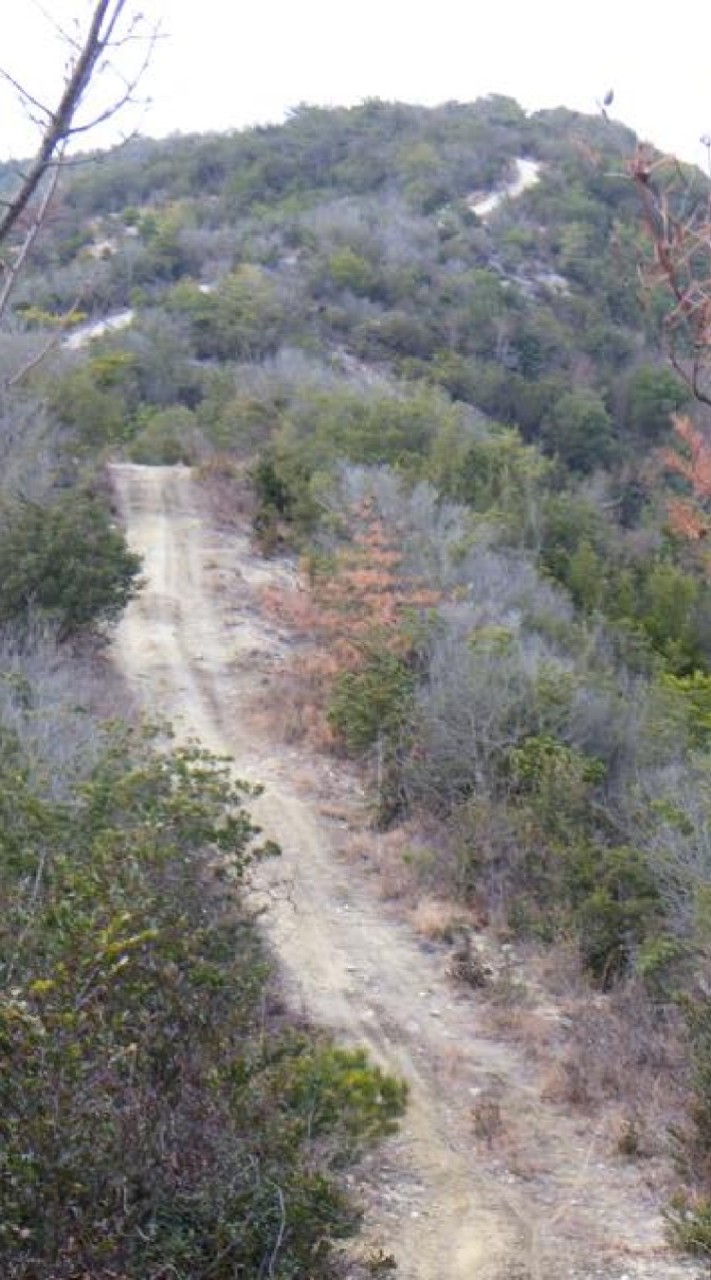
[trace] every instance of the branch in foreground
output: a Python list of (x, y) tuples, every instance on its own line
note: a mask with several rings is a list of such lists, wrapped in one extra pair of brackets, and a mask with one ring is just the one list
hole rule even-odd
[[(40, 186), (45, 175), (52, 166), (56, 164), (71, 138), (78, 134), (86, 132), (116, 115), (132, 100), (136, 88), (145, 71), (158, 33), (157, 28), (145, 31), (146, 56), (136, 75), (124, 81), (124, 88), (116, 101), (102, 111), (88, 124), (76, 124), (76, 116), (89, 88), (110, 63), (112, 54), (126, 42), (126, 33), (122, 37), (118, 28), (126, 8), (126, 0), (98, 0), (83, 43), (72, 58), (61, 99), (52, 112), (31, 95), (8, 72), (2, 72), (3, 77), (15, 86), (23, 100), (44, 115), (46, 122), (38, 151), (16, 194), (9, 203), (0, 217), (0, 246), (5, 243)], [(129, 21), (129, 34), (133, 40), (143, 25), (143, 17), (138, 12)]]
[(631, 174), (640, 198), (643, 221), (652, 245), (654, 262), (641, 272), (644, 285), (650, 290), (664, 284), (675, 305), (663, 320), (663, 334), (671, 364), (699, 402), (711, 406), (711, 220), (711, 192), (705, 191), (701, 199), (695, 197), (691, 183), (678, 161), (665, 157), (652, 159), (645, 147), (639, 147), (631, 166)]

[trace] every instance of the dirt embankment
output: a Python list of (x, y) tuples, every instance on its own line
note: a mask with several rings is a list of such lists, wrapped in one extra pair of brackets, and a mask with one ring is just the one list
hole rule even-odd
[(553, 1280), (557, 1277), (674, 1280), (702, 1273), (672, 1256), (665, 1247), (656, 1194), (646, 1183), (644, 1163), (624, 1161), (581, 1120), (542, 1097), (535, 1070), (516, 1047), (487, 1033), (473, 994), (460, 995), (445, 975), (442, 955), (388, 916), (368, 876), (338, 854), (335, 821), (323, 815), (325, 766), (269, 738), (253, 708), (288, 653), (291, 640), (259, 611), (259, 590), (264, 585), (294, 578), (289, 565), (258, 560), (246, 533), (220, 532), (206, 514), (189, 469), (120, 465), (113, 469), (115, 489), (131, 543), (145, 558), (146, 587), (126, 613), (115, 642), (116, 660), (146, 711), (171, 719), (178, 733), (234, 758), (238, 775), (267, 786), (254, 811), (266, 834), (281, 844), (284, 856), (259, 868), (255, 890), (268, 905), (264, 924), (282, 967), (288, 998), (344, 1040), (366, 1045), (376, 1060), (409, 1081), (411, 1102), (401, 1132), (378, 1157), (378, 1177), (371, 1190), (366, 1243), (395, 1254), (401, 1280)]

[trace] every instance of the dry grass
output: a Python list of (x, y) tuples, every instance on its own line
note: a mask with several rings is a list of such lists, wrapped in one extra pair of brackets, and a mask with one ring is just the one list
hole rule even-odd
[(549, 1100), (600, 1115), (605, 1114), (609, 1123), (611, 1144), (624, 1154), (632, 1154), (635, 1146), (640, 1154), (659, 1154), (669, 1150), (669, 1133), (683, 1122), (685, 1099), (683, 1033), (676, 1011), (655, 1009), (640, 984), (631, 983), (605, 998), (589, 994), (569, 1008), (563, 1024), (559, 1057), (543, 1076), (543, 1093)]
[(531, 1001), (531, 995), (522, 984), (517, 985), (514, 997), (502, 1001), (495, 982), (489, 990), (489, 1001), (486, 1009), (487, 1027), (497, 1036), (524, 1047), (528, 1061), (540, 1064), (550, 1063), (560, 1044), (560, 1029), (547, 1015), (546, 1011), (526, 1003)]
[(410, 921), (415, 933), (431, 942), (451, 942), (455, 931), (460, 925), (472, 923), (462, 913), (461, 907), (449, 900), (425, 897), (417, 902), (410, 914)]
[(374, 858), (378, 873), (378, 890), (382, 899), (390, 902), (397, 901), (406, 906), (412, 902), (418, 890), (418, 882), (416, 865), (417, 850), (413, 848), (410, 827), (406, 824), (384, 832), (374, 832)]
[(499, 947), (497, 973), (480, 1008), (493, 1035), (521, 1046), (536, 1074), (541, 1098), (567, 1110), (577, 1110), (594, 1119), (611, 1153), (630, 1158), (669, 1156), (671, 1144), (670, 1133), (683, 1127), (685, 1111), (684, 1033), (678, 1011), (654, 1005), (641, 982), (631, 981), (607, 995), (592, 991), (572, 948), (538, 952), (531, 948), (506, 948), (504, 965)]
[(377, 842), (375, 835), (369, 828), (363, 829), (354, 829), (350, 827), (344, 832), (343, 851), (346, 858), (351, 862), (362, 864), (373, 870), (377, 870), (376, 864)]
[(501, 1090), (493, 1084), (482, 1089), (472, 1103), (471, 1112), (472, 1133), (476, 1141), (484, 1142), (489, 1149), (502, 1141), (504, 1126), (504, 1115), (502, 1107)]
[(471, 1072), (471, 1056), (469, 1050), (461, 1046), (454, 1041), (441, 1047), (436, 1065), (437, 1082), (448, 1091), (454, 1088), (462, 1088), (469, 1079)]
[(290, 667), (275, 674), (257, 707), (264, 727), (274, 738), (286, 744), (303, 746), (320, 753), (333, 753), (336, 739), (327, 721), (325, 713), (325, 693), (321, 674), (312, 669), (309, 655), (301, 652)]
[(228, 528), (244, 524), (245, 519), (252, 520), (255, 510), (255, 503), (253, 491), (243, 466), (223, 454), (214, 454), (200, 465), (197, 473), (206, 502), (212, 515), (220, 526)]

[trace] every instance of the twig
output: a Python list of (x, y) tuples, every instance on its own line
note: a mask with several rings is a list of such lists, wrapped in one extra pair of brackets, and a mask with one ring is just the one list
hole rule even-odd
[(269, 1280), (273, 1280), (276, 1261), (282, 1245), (286, 1229), (286, 1210), (284, 1196), (281, 1189), (277, 1184), (273, 1184), (276, 1191), (280, 1209), (280, 1224), (276, 1242), (269, 1260), (268, 1269), (268, 1274)]
[[(98, 0), (83, 45), (70, 69), (59, 103), (52, 113), (30, 94), (7, 72), (2, 73), (26, 99), (45, 115), (47, 122), (37, 153), (17, 194), (0, 219), (0, 245), (6, 240), (32, 199), (49, 167), (55, 162), (57, 153), (70, 139), (95, 127), (118, 113), (129, 101), (149, 61), (159, 30), (154, 28), (148, 41), (147, 55), (135, 76), (125, 82), (124, 93), (89, 123), (75, 125), (76, 113), (105, 55), (118, 44), (115, 34), (126, 5), (126, 0)], [(134, 38), (142, 20), (139, 14), (130, 23), (129, 35)]]
[(21, 246), (11, 263), (5, 263), (5, 280), (0, 293), (0, 319), (4, 315), (15, 283), (30, 250), (42, 226), (58, 183), (62, 155), (61, 152), (57, 163), (51, 170), (51, 176), (32, 222)]

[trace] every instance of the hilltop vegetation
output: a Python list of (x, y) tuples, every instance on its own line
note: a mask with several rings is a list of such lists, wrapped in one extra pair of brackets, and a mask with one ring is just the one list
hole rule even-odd
[[(698, 1215), (685, 1234), (708, 1249), (709, 1071), (709, 734), (711, 730), (711, 588), (703, 539), (689, 540), (668, 516), (669, 503), (693, 487), (688, 444), (674, 433), (673, 414), (686, 409), (701, 432), (706, 423), (658, 346), (667, 299), (637, 295), (638, 266), (649, 254), (629, 166), (635, 140), (623, 127), (562, 110), (528, 116), (508, 98), (430, 109), (374, 102), (348, 110), (297, 109), (285, 125), (216, 137), (134, 142), (70, 177), (17, 294), (11, 332), (2, 337), (5, 364), (27, 360), (80, 304), (84, 321), (132, 308), (131, 326), (73, 350), (60, 344), (2, 407), (6, 474), (33, 502), (6, 506), (0, 537), (0, 609), (7, 626), (49, 617), (67, 636), (117, 613), (137, 571), (101, 509), (100, 463), (113, 453), (146, 463), (196, 462), (211, 477), (251, 476), (256, 537), (266, 555), (286, 547), (302, 554), (309, 581), (308, 606), (274, 602), (322, 643), (291, 693), (297, 708), (290, 729), (358, 759), (371, 771), (375, 823), (417, 821), (425, 834), (413, 876), (486, 912), (501, 927), (545, 945), (573, 944), (592, 985), (605, 994), (634, 989), (647, 1025), (686, 1039), (688, 1120), (677, 1138)], [(85, 792), (49, 824), (79, 823), (86, 854), (129, 821), (129, 809), (88, 831)], [(531, 187), (479, 216), (481, 196), (505, 189), (522, 157), (537, 165)], [(88, 538), (95, 549), (77, 612), (75, 547)], [(709, 194), (704, 178), (689, 174), (691, 199)], [(268, 1069), (264, 1089), (294, 1090)], [(32, 873), (23, 863), (18, 882), (32, 898)], [(32, 970), (27, 983), (55, 980)]]

